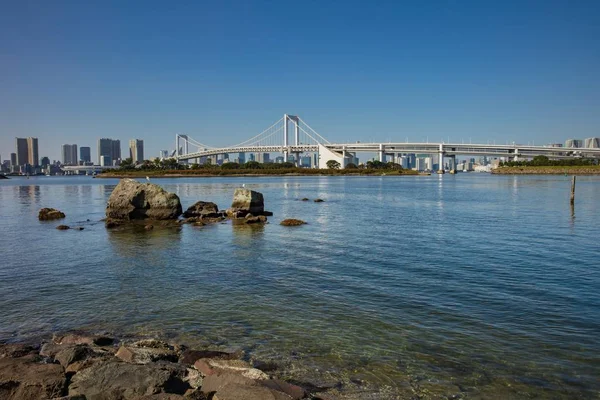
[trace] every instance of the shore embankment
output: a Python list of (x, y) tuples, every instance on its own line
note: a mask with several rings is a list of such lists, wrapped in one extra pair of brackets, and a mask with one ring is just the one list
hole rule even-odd
[(503, 175), (600, 175), (600, 166), (593, 165), (591, 166), (525, 166), (503, 167), (496, 168), (491, 171), (492, 174)]
[(30, 343), (16, 343), (0, 344), (0, 398), (8, 400), (69, 398), (74, 399), (157, 399), (167, 400), (186, 399), (193, 400), (220, 399), (225, 400), (246, 399), (251, 400), (270, 399), (293, 400), (321, 398), (320, 392), (327, 398), (333, 394), (329, 388), (318, 388), (309, 384), (305, 387), (277, 378), (276, 364), (254, 360), (246, 360), (244, 352), (232, 353), (207, 349), (192, 349), (182, 344), (167, 342), (153, 338), (117, 338), (112, 336), (74, 332), (62, 334), (54, 334), (52, 338)]

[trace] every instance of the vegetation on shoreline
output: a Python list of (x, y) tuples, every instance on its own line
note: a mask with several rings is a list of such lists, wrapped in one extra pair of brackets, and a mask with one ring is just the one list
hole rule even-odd
[(575, 158), (555, 160), (551, 160), (546, 156), (541, 155), (535, 157), (530, 161), (525, 160), (521, 161), (514, 161), (500, 162), (499, 166), (502, 167), (564, 167), (583, 166), (587, 167), (592, 166), (597, 166), (597, 161), (592, 159), (586, 158)]
[(122, 162), (121, 168), (110, 170), (104, 170), (100, 176), (105, 177), (112, 177), (177, 176), (235, 176), (258, 175), (418, 175), (417, 171), (403, 169), (399, 164), (391, 163), (384, 163), (377, 161), (369, 161), (365, 164), (358, 166), (351, 164), (347, 165), (345, 169), (340, 169), (339, 163), (331, 163), (330, 168), (326, 169), (302, 168), (296, 167), (291, 163), (274, 163), (262, 164), (255, 161), (250, 161), (244, 164), (228, 163), (219, 166), (208, 163), (203, 165), (195, 164), (189, 166), (176, 163), (174, 159), (146, 161), (141, 165), (134, 166), (128, 158)]
[(595, 160), (589, 159), (573, 159), (551, 160), (545, 156), (536, 156), (530, 161), (517, 161), (501, 162), (499, 168), (492, 170), (492, 174), (555, 174), (557, 175), (562, 174), (571, 175), (600, 174), (600, 165), (597, 165)]
[(506, 175), (515, 175), (519, 174), (524, 175), (528, 174), (535, 175), (533, 174), (564, 175), (600, 175), (600, 166), (596, 165), (591, 165), (587, 166), (526, 166), (518, 167), (520, 166), (506, 167), (506, 166), (491, 170), (491, 174)]

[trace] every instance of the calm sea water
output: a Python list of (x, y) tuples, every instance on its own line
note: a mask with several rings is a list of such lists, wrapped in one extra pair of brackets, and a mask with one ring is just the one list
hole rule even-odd
[[(246, 351), (249, 357), (278, 361), (286, 378), (336, 386), (355, 398), (439, 398), (598, 398), (600, 391), (600, 248), (599, 177), (578, 177), (576, 209), (569, 208), (569, 178), (561, 176), (499, 176), (467, 174), (423, 177), (306, 177), (158, 179), (154, 182), (179, 195), (185, 208), (197, 200), (214, 201), (222, 208), (229, 207), (234, 188), (245, 185), (264, 194), (267, 209), (276, 213), (265, 227), (221, 225), (147, 231), (107, 231), (102, 223), (105, 204), (117, 181), (84, 177), (41, 177), (0, 181), (0, 340), (17, 341), (58, 331), (78, 328), (174, 338), (195, 345)], [(36, 218), (41, 207), (55, 207), (67, 213), (66, 221), (41, 223)], [(309, 225), (292, 228), (280, 227), (277, 222), (288, 217), (303, 218)], [(56, 231), (59, 223), (85, 226), (85, 231)], [(301, 202), (301, 197), (326, 199), (325, 203)]]

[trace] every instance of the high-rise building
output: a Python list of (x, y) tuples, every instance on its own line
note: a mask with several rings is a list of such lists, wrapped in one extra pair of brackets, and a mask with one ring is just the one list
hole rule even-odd
[(238, 163), (240, 164), (244, 164), (246, 161), (246, 154), (242, 152), (240, 152), (238, 156)]
[(594, 137), (590, 138), (586, 138), (585, 141), (585, 148), (600, 148), (600, 138)]
[(91, 162), (91, 151), (90, 147), (80, 147), (80, 155), (79, 160), (84, 162)]
[(28, 154), (28, 163), (33, 166), (38, 166), (39, 164), (38, 138), (29, 137), (27, 138)]
[(421, 171), (425, 170), (425, 165), (424, 158), (416, 158), (415, 161), (415, 167), (414, 167), (417, 171)]
[(121, 149), (120, 140), (117, 139), (112, 141), (112, 157), (113, 163), (116, 161), (121, 159)]
[(121, 159), (121, 155), (120, 140), (115, 140), (107, 138), (102, 138), (98, 140), (98, 162), (101, 166), (101, 157), (103, 156), (110, 157), (111, 162), (117, 161)]
[(16, 165), (19, 166), (26, 165), (28, 162), (28, 143), (26, 138), (16, 138)]
[(17, 163), (17, 157), (16, 153), (11, 153), (10, 156), (10, 164), (11, 168), (13, 166), (19, 165)]
[(41, 160), (41, 166), (44, 168), (48, 166), (49, 164), (50, 166), (50, 159), (47, 157), (42, 157)]
[(131, 139), (129, 142), (129, 155), (133, 162), (136, 163), (141, 163), (145, 160), (144, 159), (143, 140), (137, 139)]
[(113, 161), (110, 156), (104, 156), (104, 155), (100, 157), (100, 160), (99, 165), (102, 166), (112, 166), (113, 162)]
[(565, 143), (565, 147), (572, 148), (579, 148), (583, 147), (583, 141), (579, 139), (567, 139)]
[(76, 144), (68, 145), (70, 144), (66, 144), (62, 145), (62, 161), (63, 165), (78, 165), (77, 148), (78, 147)]

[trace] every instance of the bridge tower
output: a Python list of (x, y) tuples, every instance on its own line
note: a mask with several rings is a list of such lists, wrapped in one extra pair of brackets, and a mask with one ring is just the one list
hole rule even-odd
[(443, 174), (445, 173), (444, 166), (444, 146), (445, 145), (441, 144), (439, 146), (439, 153), (438, 151), (439, 158), (438, 165), (438, 169), (437, 173), (439, 174)]
[[(283, 152), (284, 162), (288, 162), (290, 149), (289, 136), (289, 123), (291, 120), (294, 124), (294, 146), (299, 146), (299, 137), (300, 133), (299, 122), (299, 117), (291, 115), (284, 114), (284, 123)], [(299, 165), (299, 152), (295, 152), (294, 155), (296, 165)]]
[[(187, 135), (182, 135), (178, 134), (177, 133), (176, 138), (175, 157), (178, 162), (179, 160), (179, 156), (182, 155), (187, 155), (189, 152), (189, 140)], [(180, 150), (180, 142), (183, 141), (183, 147), (181, 153)]]

